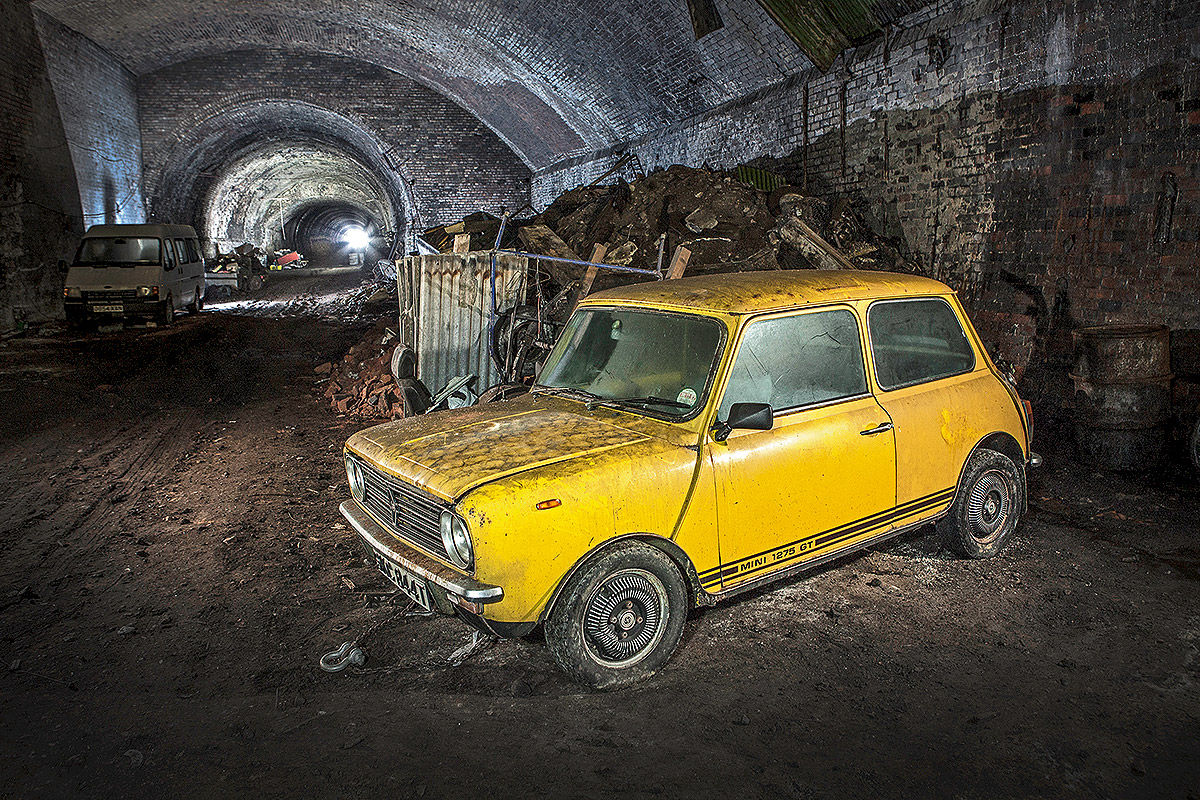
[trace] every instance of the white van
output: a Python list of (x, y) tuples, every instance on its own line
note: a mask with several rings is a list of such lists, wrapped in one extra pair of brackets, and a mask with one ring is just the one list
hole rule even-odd
[(64, 288), (64, 304), (68, 323), (78, 325), (93, 321), (150, 318), (162, 325), (170, 324), (177, 309), (185, 307), (194, 314), (202, 308), (205, 283), (204, 266), (196, 233), (191, 226), (156, 224), (104, 224), (91, 226), (84, 235), (74, 258), (67, 270)]

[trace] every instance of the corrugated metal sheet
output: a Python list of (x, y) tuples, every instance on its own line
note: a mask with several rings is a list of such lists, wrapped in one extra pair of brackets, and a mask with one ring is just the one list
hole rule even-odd
[(813, 63), (822, 70), (828, 70), (839, 54), (847, 48), (860, 43), (881, 31), (882, 27), (928, 4), (919, 0), (757, 0), (765, 11), (797, 44)]
[[(474, 374), (478, 376), (477, 390), (495, 384), (500, 377), (489, 353), (489, 329), (491, 252), (476, 252), (467, 254), (421, 255), (406, 257), (398, 276), (402, 309), (402, 336), (416, 349), (418, 376), (434, 394), (455, 376)], [(516, 303), (528, 265), (527, 259), (498, 254), (496, 284), (497, 303), (502, 310)]]

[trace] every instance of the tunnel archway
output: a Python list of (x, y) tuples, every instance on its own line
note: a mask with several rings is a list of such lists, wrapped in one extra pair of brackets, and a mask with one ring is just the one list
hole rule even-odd
[[(313, 265), (349, 262), (353, 253), (361, 253), (365, 263), (370, 264), (376, 259), (385, 257), (388, 251), (387, 228), (378, 215), (370, 210), (347, 200), (323, 199), (309, 202), (294, 209), (284, 222), (284, 246), (304, 253)], [(361, 232), (362, 241), (355, 241), (355, 232)]]
[(412, 189), (394, 166), (392, 152), (355, 120), (316, 106), (290, 101), (248, 103), (231, 108), (210, 108), (198, 116), (199, 121), (176, 137), (169, 157), (157, 175), (148, 175), (150, 219), (158, 221), (186, 221), (196, 226), (208, 254), (245, 242), (272, 250), (287, 237), (279, 231), (280, 216), (285, 224), (300, 208), (319, 200), (332, 200), (368, 213), (378, 233), (393, 232), (402, 249), (408, 247), (421, 223)]
[(209, 190), (199, 216), (206, 239), (218, 250), (227, 251), (246, 241), (269, 252), (281, 248), (299, 250), (313, 264), (323, 266), (346, 262), (351, 253), (337, 241), (343, 227), (370, 232), (370, 245), (353, 249), (369, 259), (386, 257), (398, 235), (403, 246), (404, 212), (395, 208), (384, 182), (354, 153), (335, 145), (306, 141), (277, 140), (266, 142), (231, 162)]

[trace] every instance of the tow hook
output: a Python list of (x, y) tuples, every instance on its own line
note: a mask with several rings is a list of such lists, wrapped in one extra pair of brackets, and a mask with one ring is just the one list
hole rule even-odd
[(320, 659), (319, 665), (322, 670), (332, 673), (340, 672), (350, 666), (361, 666), (365, 663), (366, 657), (365, 651), (352, 641), (343, 643), (338, 649), (325, 654)]

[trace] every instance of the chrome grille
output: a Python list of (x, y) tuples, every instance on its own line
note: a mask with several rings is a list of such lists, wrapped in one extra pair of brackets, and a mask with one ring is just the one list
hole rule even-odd
[(364, 480), (363, 505), (396, 535), (432, 555), (449, 561), (440, 533), (440, 514), (448, 505), (412, 485), (388, 475), (362, 459), (351, 456), (362, 469)]
[(94, 301), (105, 301), (116, 300), (135, 299), (137, 295), (136, 289), (122, 289), (118, 290), (93, 290), (83, 292), (86, 299)]

